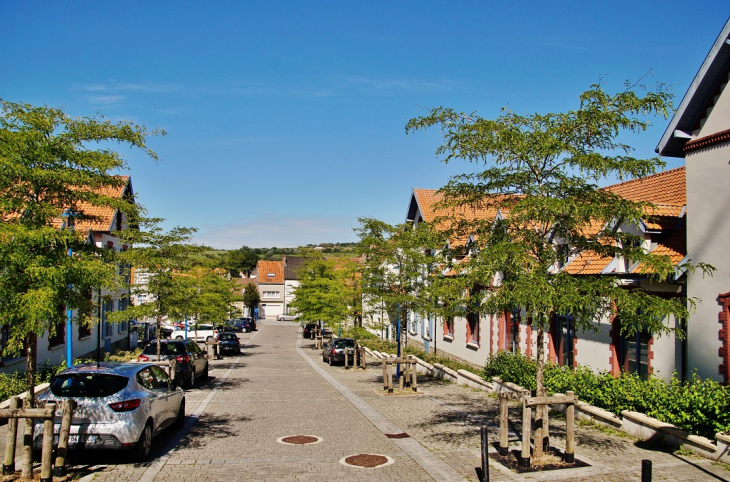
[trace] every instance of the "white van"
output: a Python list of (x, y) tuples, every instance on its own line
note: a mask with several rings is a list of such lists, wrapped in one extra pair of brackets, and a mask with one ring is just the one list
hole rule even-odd
[[(197, 332), (193, 326), (188, 327), (187, 338), (198, 342), (202, 341), (209, 342), (214, 342), (218, 340), (218, 329), (213, 325), (200, 324), (197, 328)], [(177, 330), (172, 333), (171, 338), (181, 340), (185, 338), (185, 330)]]

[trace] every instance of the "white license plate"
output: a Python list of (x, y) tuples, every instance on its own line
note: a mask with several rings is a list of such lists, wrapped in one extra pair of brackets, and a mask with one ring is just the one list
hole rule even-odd
[[(73, 445), (81, 443), (93, 444), (97, 442), (97, 435), (80, 435), (76, 434), (74, 435), (69, 435), (68, 444)], [(55, 443), (58, 444), (59, 438), (58, 434), (55, 437)]]

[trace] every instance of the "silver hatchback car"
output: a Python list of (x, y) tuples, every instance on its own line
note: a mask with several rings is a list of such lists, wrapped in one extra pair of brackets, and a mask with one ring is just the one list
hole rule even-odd
[[(74, 399), (79, 405), (73, 416), (69, 440), (69, 449), (102, 449), (131, 450), (134, 461), (145, 461), (149, 456), (153, 437), (169, 426), (182, 427), (185, 419), (185, 402), (184, 391), (174, 383), (161, 367), (149, 363), (100, 362), (77, 365), (62, 371), (52, 379), (49, 390), (37, 398), (44, 402), (60, 401)], [(43, 426), (38, 420), (34, 427), (34, 450), (41, 450)], [(59, 440), (61, 410), (58, 410), (54, 430), (55, 436), (54, 444)]]

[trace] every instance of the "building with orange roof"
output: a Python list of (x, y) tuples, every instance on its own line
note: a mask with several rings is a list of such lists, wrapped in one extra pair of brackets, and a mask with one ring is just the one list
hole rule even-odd
[[(136, 330), (130, 330), (128, 321), (113, 323), (106, 321), (107, 313), (125, 309), (130, 304), (130, 293), (101, 291), (92, 295), (99, 297), (110, 297), (100, 305), (99, 316), (100, 322), (92, 327), (83, 327), (73, 324), (71, 336), (73, 356), (77, 358), (92, 358), (103, 357), (103, 353), (112, 353), (118, 350), (127, 350), (137, 345)], [(76, 229), (89, 243), (117, 251), (125, 250), (129, 248), (114, 233), (126, 229), (128, 222), (126, 214), (114, 208), (106, 206), (102, 207), (83, 202), (78, 205), (68, 208), (80, 216), (66, 216), (55, 221), (54, 225), (61, 229)], [(47, 332), (37, 340), (37, 359), (40, 364), (46, 359), (53, 364), (61, 363), (66, 359), (67, 328), (66, 323), (59, 323), (56, 327), (56, 335), (50, 338)], [(118, 186), (102, 188), (99, 193), (110, 197), (133, 200), (134, 196), (131, 177), (127, 176), (119, 176), (121, 182)], [(25, 356), (14, 357), (0, 354), (0, 371), (6, 373), (25, 368)], [(1, 328), (3, 332), (0, 342), (4, 346), (10, 327), (6, 325)]]
[(257, 264), (256, 273), (256, 281), (261, 298), (258, 315), (259, 318), (275, 318), (279, 315), (284, 314), (285, 296), (285, 288), (284, 265), (283, 261), (273, 261), (259, 260)]
[[(596, 332), (579, 332), (569, 316), (556, 316), (552, 321), (545, 346), (548, 359), (562, 365), (584, 365), (618, 374), (625, 371), (636, 371), (646, 375), (654, 373), (668, 378), (674, 370), (687, 372), (680, 343), (672, 334), (654, 338), (646, 332), (630, 339), (620, 336), (617, 319), (600, 320), (595, 323)], [(520, 351), (532, 357), (537, 348), (530, 324), (526, 323), (524, 310), (512, 310), (499, 316), (473, 315), (446, 321), (410, 312), (407, 324), (409, 341), (423, 345), (426, 351), (438, 351), (479, 366), (485, 363), (489, 355), (501, 350)], [(633, 201), (652, 203), (639, 225), (618, 225), (616, 229), (630, 232), (640, 238), (645, 251), (668, 256), (674, 266), (679, 266), (686, 259), (685, 239), (687, 216), (684, 167), (665, 171), (645, 178), (620, 183), (603, 188)], [(567, 258), (555, 270), (564, 270), (573, 275), (611, 275), (628, 288), (639, 287), (669, 297), (682, 296), (680, 284), (649, 282), (645, 266), (630, 260), (611, 258), (588, 251)], [(500, 209), (491, 206), (477, 209), (445, 208), (439, 204), (443, 199), (439, 191), (413, 188), (405, 220), (415, 223), (422, 222), (434, 223), (439, 229), (448, 229), (450, 222), (441, 218), (451, 215), (467, 220), (477, 219), (489, 223), (509, 216), (509, 209)], [(451, 236), (446, 245), (436, 249), (450, 248), (451, 260), (442, 259), (443, 275), (458, 276), (467, 266), (477, 234), (459, 232)], [(598, 236), (607, 225), (595, 223), (586, 228), (590, 234)], [(679, 320), (666, 320), (675, 326)]]
[(658, 155), (685, 159), (687, 211), (686, 239), (668, 239), (663, 248), (669, 256), (677, 256), (686, 248), (686, 254), (692, 263), (703, 262), (711, 264), (717, 269), (711, 277), (699, 271), (686, 273), (687, 296), (697, 300), (696, 310), (687, 322), (687, 342), (685, 346), (688, 368), (695, 369), (702, 377), (711, 377), (724, 383), (730, 383), (730, 251), (729, 247), (730, 225), (725, 218), (730, 200), (730, 43), (730, 19), (728, 19), (700, 67), (656, 148)]

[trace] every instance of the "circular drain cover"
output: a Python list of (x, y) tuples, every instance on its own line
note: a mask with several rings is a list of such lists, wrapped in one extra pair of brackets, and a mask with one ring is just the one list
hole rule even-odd
[(347, 456), (339, 461), (343, 465), (360, 468), (377, 468), (393, 464), (394, 460), (390, 457), (378, 454), (354, 454), (356, 455)]
[(277, 442), (284, 444), (295, 445), (303, 445), (320, 443), (322, 440), (322, 438), (316, 436), (308, 435), (292, 435), (283, 437), (277, 439)]

